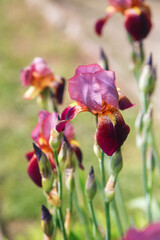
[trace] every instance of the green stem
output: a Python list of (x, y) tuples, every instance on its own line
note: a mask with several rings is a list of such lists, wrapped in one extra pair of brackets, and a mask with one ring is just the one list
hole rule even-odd
[(123, 230), (119, 215), (116, 203), (115, 199), (113, 199), (113, 201), (111, 203), (112, 208), (115, 218), (116, 223), (118, 228), (118, 230), (120, 234), (121, 238), (123, 238)]
[(111, 240), (111, 231), (110, 216), (110, 203), (105, 203), (105, 209), (106, 215), (107, 225), (107, 229), (106, 240)]
[(71, 214), (72, 212), (72, 208), (73, 196), (73, 192), (70, 192), (69, 195), (69, 207)]
[(58, 181), (59, 179), (58, 184), (58, 190), (59, 196), (62, 202), (62, 175), (59, 167), (59, 163), (58, 158), (57, 151), (54, 151), (54, 155), (56, 163), (57, 170), (58, 174)]
[(60, 222), (60, 226), (62, 231), (63, 237), (64, 240), (67, 240), (67, 237), (64, 225), (64, 220), (62, 211), (61, 207), (57, 209), (59, 216)]
[(88, 202), (90, 213), (91, 213), (93, 228), (93, 235), (96, 239), (96, 232), (98, 232), (98, 226), (95, 214), (93, 206), (92, 201), (90, 201)]
[[(109, 203), (107, 203), (104, 201), (105, 214), (106, 224), (106, 240), (110, 240), (111, 238), (111, 233), (110, 218), (109, 207)], [(104, 164), (104, 153), (102, 150), (101, 155), (100, 167), (102, 182), (103, 190), (104, 190), (106, 183), (105, 173)]]
[(75, 206), (80, 219), (81, 219), (81, 221), (84, 226), (86, 234), (88, 240), (92, 240), (92, 234), (88, 226), (88, 221), (85, 215), (85, 214), (79, 205), (79, 203), (76, 192), (74, 190), (73, 197)]

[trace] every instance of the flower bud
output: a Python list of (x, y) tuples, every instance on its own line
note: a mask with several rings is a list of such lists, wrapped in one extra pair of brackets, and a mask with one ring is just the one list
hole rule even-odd
[(92, 165), (86, 182), (85, 189), (86, 196), (88, 200), (88, 201), (92, 201), (96, 193), (97, 189), (97, 187), (95, 179), (93, 166)]
[(101, 49), (100, 54), (101, 61), (99, 65), (105, 70), (108, 70), (109, 69), (107, 56), (105, 54), (103, 50), (104, 49)]
[(66, 143), (64, 140), (61, 146), (60, 151), (58, 155), (58, 159), (59, 163), (60, 164), (65, 161), (67, 153), (67, 148)]
[(115, 182), (116, 184), (114, 176), (112, 174), (109, 178), (109, 179), (104, 189), (105, 201), (105, 202), (109, 202), (113, 200), (115, 193)]
[(151, 128), (152, 124), (152, 114), (153, 108), (151, 104), (150, 104), (146, 113), (144, 114), (143, 119), (143, 123), (144, 127), (148, 130)]
[(101, 161), (101, 150), (97, 142), (96, 137), (95, 135), (94, 137), (94, 142), (93, 149), (95, 154), (99, 161)]
[(147, 159), (147, 166), (148, 170), (149, 170), (153, 171), (155, 168), (155, 160), (154, 151), (151, 147), (148, 152)]
[(61, 131), (60, 133), (55, 129), (52, 128), (50, 134), (50, 136), (49, 143), (53, 150), (53, 151), (57, 151), (59, 148), (61, 144), (62, 136), (63, 138), (63, 134)]
[(74, 175), (74, 169), (66, 169), (65, 172), (66, 181), (65, 182), (67, 189), (71, 192), (73, 192), (75, 187), (75, 182), (74, 177), (73, 173)]
[(138, 133), (140, 133), (141, 132), (143, 127), (143, 123), (142, 118), (143, 120), (143, 115), (142, 111), (140, 111), (136, 119), (135, 124), (135, 128)]
[(68, 207), (65, 219), (65, 223), (64, 224), (67, 235), (69, 235), (70, 229), (71, 213), (69, 208)]
[(35, 153), (38, 159), (38, 163), (40, 172), (42, 179), (42, 186), (44, 190), (44, 191), (49, 192), (51, 191), (53, 183), (54, 178), (51, 165), (45, 154), (42, 152), (40, 148), (33, 143), (33, 148), (34, 146)]
[(46, 235), (49, 237), (51, 237), (53, 233), (53, 224), (52, 217), (50, 213), (47, 208), (43, 205), (42, 204), (41, 213), (41, 226), (44, 233)]
[(54, 207), (60, 207), (61, 203), (61, 201), (58, 194), (57, 187), (55, 187), (48, 193), (46, 193), (48, 198), (48, 202)]
[(152, 56), (151, 54), (147, 63), (144, 67), (142, 71), (142, 73), (140, 77), (139, 86), (140, 90), (146, 94), (150, 94), (151, 95), (154, 90), (155, 86), (156, 78), (156, 70), (157, 69), (153, 68), (152, 63)]
[(113, 156), (112, 155), (111, 166), (111, 170), (114, 175), (118, 175), (122, 168), (123, 164), (121, 151), (120, 150), (116, 152), (115, 152)]

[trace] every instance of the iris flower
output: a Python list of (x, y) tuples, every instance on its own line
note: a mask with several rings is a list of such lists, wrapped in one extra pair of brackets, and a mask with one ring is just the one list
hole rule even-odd
[(22, 69), (20, 77), (22, 83), (26, 88), (26, 86), (30, 86), (29, 88), (24, 95), (24, 98), (29, 100), (34, 98), (40, 94), (47, 88), (49, 88), (53, 90), (55, 98), (57, 99), (58, 103), (61, 103), (63, 98), (64, 86), (65, 82), (63, 78), (54, 74), (51, 69), (47, 66), (45, 61), (41, 58), (40, 57), (36, 57), (30, 65)]
[[(54, 129), (58, 120), (58, 113), (54, 112), (55, 113), (50, 113), (44, 110), (42, 110), (39, 114), (38, 124), (36, 125), (31, 134), (31, 138), (44, 153), (45, 153), (51, 164), (54, 173), (54, 168), (56, 167), (53, 152), (49, 144), (50, 135), (51, 129)], [(30, 177), (33, 181), (36, 184), (41, 187), (41, 176), (39, 170), (37, 157), (34, 151), (33, 151), (26, 153), (26, 157), (29, 162), (28, 169), (28, 173)], [(79, 162), (79, 166), (83, 169), (82, 162), (82, 154), (80, 149), (77, 145), (75, 140), (73, 140), (75, 135), (73, 127), (69, 122), (69, 125), (68, 123), (64, 132), (65, 141), (67, 141), (67, 142), (73, 150)]]
[(95, 30), (98, 35), (101, 35), (102, 31), (104, 25), (112, 15), (116, 12), (120, 12), (124, 17), (124, 24), (127, 31), (132, 37), (134, 41), (139, 41), (145, 38), (148, 34), (149, 33), (152, 26), (151, 19), (151, 12), (149, 6), (145, 4), (145, 0), (108, 0), (108, 1), (110, 5), (106, 10), (107, 11), (107, 15), (97, 21), (95, 26)]
[(128, 233), (127, 233), (125, 238), (123, 239), (126, 240), (139, 240), (137, 239), (144, 240), (159, 240), (160, 238), (160, 223), (151, 223), (153, 224), (149, 225), (146, 229), (139, 231), (133, 228), (129, 229)]
[(134, 105), (129, 101), (129, 99), (119, 92), (116, 87), (115, 82), (115, 73), (112, 71), (108, 71), (104, 70), (97, 64), (91, 64), (93, 65), (79, 66), (76, 70), (75, 74), (69, 81), (69, 93), (72, 100), (75, 100), (75, 102), (69, 106), (62, 112), (60, 121), (56, 127), (57, 131), (62, 132), (65, 128), (65, 124), (72, 119), (79, 113), (84, 111), (88, 111), (97, 116), (98, 120), (98, 124), (96, 134), (96, 138), (98, 143), (101, 148), (106, 154), (111, 156), (116, 150), (118, 150), (125, 140), (129, 132), (129, 127), (125, 123), (119, 109), (123, 110)]

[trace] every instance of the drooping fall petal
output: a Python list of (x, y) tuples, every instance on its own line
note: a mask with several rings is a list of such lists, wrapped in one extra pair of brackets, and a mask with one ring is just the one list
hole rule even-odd
[(36, 156), (34, 156), (29, 163), (28, 168), (28, 174), (34, 183), (40, 187), (42, 187), (41, 178), (40, 172), (39, 171), (38, 160)]
[(71, 120), (75, 117), (76, 117), (77, 114), (83, 111), (85, 111), (84, 109), (79, 106), (72, 106), (74, 107), (68, 106), (69, 107), (65, 108), (61, 115), (61, 117), (60, 121), (56, 126), (56, 130), (59, 132), (63, 131), (65, 129), (65, 125)]
[(125, 26), (128, 32), (132, 37), (135, 41), (139, 41), (145, 38), (149, 33), (151, 29), (152, 25), (151, 21), (150, 16), (149, 8), (148, 7), (144, 7), (140, 8), (134, 7), (136, 8), (129, 9), (125, 11)]
[(119, 111), (116, 111), (112, 112), (106, 112), (105, 115), (98, 115), (98, 126), (96, 134), (97, 141), (102, 150), (108, 155), (110, 156), (117, 150), (118, 150), (125, 140), (130, 130), (128, 126), (125, 123), (122, 116)]
[(107, 22), (112, 15), (116, 12), (116, 9), (115, 8), (110, 6), (110, 7), (107, 8), (107, 15), (104, 17), (98, 20), (97, 21), (95, 25), (95, 32), (99, 35), (103, 34), (102, 33), (103, 28), (105, 24), (106, 22), (107, 24)]

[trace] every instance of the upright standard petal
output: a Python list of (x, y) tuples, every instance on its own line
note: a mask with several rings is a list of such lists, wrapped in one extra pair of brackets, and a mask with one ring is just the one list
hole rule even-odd
[(75, 100), (79, 102), (87, 107), (89, 111), (101, 111), (102, 107), (102, 102), (101, 89), (99, 84), (95, 76), (91, 73), (84, 73), (80, 74), (76, 74), (73, 78), (69, 79), (69, 86), (68, 88), (71, 99)]
[(104, 114), (106, 115), (98, 115), (98, 126), (96, 134), (97, 141), (102, 150), (108, 155), (110, 156), (117, 150), (118, 150), (125, 140), (130, 130), (128, 125), (126, 125), (124, 121), (122, 116), (119, 111), (112, 111), (114, 112), (109, 111)]

